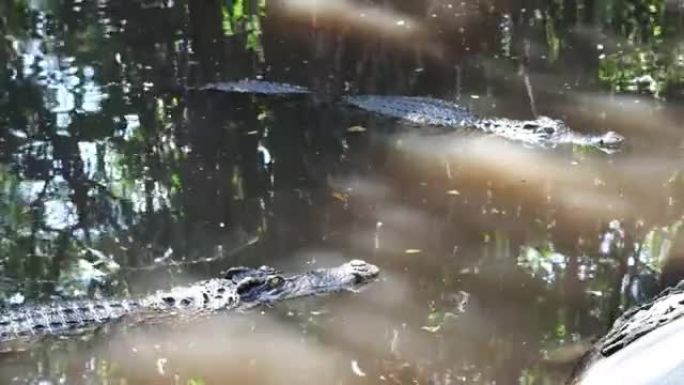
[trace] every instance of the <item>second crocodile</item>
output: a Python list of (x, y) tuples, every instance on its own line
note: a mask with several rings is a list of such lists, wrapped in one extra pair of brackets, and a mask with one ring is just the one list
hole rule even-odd
[(350, 104), (362, 109), (390, 117), (397, 118), (417, 124), (450, 127), (454, 128), (465, 127), (471, 127), (511, 140), (547, 147), (554, 147), (560, 144), (570, 144), (594, 147), (608, 153), (612, 153), (620, 148), (624, 140), (623, 136), (613, 131), (609, 131), (601, 135), (581, 134), (570, 129), (562, 120), (541, 116), (533, 120), (516, 120), (504, 118), (480, 118), (464, 107), (442, 100), (426, 97), (374, 95), (361, 95), (357, 96), (347, 96), (343, 99)]
[[(385, 95), (350, 95), (342, 97), (342, 101), (355, 107), (387, 117), (399, 119), (420, 125), (440, 126), (451, 128), (475, 128), (507, 139), (544, 147), (554, 147), (560, 144), (571, 144), (596, 148), (607, 153), (613, 153), (620, 149), (625, 137), (613, 131), (595, 135), (580, 133), (572, 130), (561, 120), (543, 116), (530, 120), (518, 120), (503, 118), (481, 118), (462, 106), (447, 101), (429, 97)], [(267, 95), (286, 95), (311, 93), (305, 87), (284, 83), (245, 79), (233, 82), (210, 83), (200, 88), (200, 90), (211, 90), (232, 93), (241, 93)]]

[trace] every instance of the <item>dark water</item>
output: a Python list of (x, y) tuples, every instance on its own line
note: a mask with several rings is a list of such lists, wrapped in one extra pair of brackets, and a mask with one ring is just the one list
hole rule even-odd
[[(15, 0), (0, 2), (0, 280), (0, 297), (6, 303), (45, 301), (61, 297), (135, 295), (214, 275), (228, 266), (268, 264), (284, 270), (300, 271), (360, 257), (382, 267), (382, 279), (359, 294), (300, 300), (245, 314), (227, 314), (195, 321), (108, 330), (63, 341), (46, 341), (0, 358), (0, 382), (14, 384), (381, 384), (559, 384), (591, 337), (600, 335), (635, 295), (621, 289), (624, 276), (677, 280), (683, 250), (677, 237), (684, 200), (682, 106), (684, 63), (682, 2), (657, 0), (463, 1), (226, 0), (108, 1)], [(483, 115), (529, 118), (537, 114), (561, 118), (579, 132), (617, 131), (627, 138), (626, 149), (612, 156), (579, 148), (535, 149), (472, 133), (428, 131), (381, 120), (338, 104), (339, 95), (353, 92), (431, 96), (463, 103)], [(191, 91), (204, 83), (248, 77), (288, 82), (313, 88), (315, 96), (262, 97)]]

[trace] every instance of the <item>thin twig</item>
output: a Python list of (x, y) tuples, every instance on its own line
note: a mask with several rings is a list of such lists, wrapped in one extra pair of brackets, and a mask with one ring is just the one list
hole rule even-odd
[(524, 50), (523, 57), (520, 63), (520, 74), (522, 75), (524, 84), (529, 98), (531, 111), (534, 117), (538, 117), (536, 105), (532, 88), (529, 72), (527, 66), (528, 66), (530, 45), (528, 40), (524, 40)]

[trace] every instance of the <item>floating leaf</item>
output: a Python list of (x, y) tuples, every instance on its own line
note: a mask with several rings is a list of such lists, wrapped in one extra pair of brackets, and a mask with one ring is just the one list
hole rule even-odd
[(352, 372), (356, 375), (360, 377), (365, 377), (366, 375), (366, 373), (361, 370), (357, 361), (356, 360), (352, 360), (351, 363)]
[(421, 329), (422, 330), (432, 333), (436, 333), (437, 332), (441, 329), (441, 325), (436, 325), (438, 326), (422, 326)]
[(364, 127), (359, 125), (355, 125), (347, 128), (347, 132), (352, 133), (356, 133), (365, 132), (367, 129)]

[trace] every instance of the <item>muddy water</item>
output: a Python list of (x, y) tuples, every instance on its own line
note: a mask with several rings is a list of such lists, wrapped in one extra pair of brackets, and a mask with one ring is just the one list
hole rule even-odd
[[(106, 2), (44, 0), (0, 4), (0, 60), (0, 172), (1, 190), (0, 293), (5, 304), (78, 297), (133, 296), (211, 276), (230, 266), (268, 264), (287, 271), (303, 271), (360, 257), (382, 267), (382, 278), (358, 293), (304, 299), (243, 313), (141, 325), (117, 325), (91, 334), (35, 343), (0, 357), (0, 382), (14, 384), (292, 384), (560, 384), (591, 338), (601, 333), (631, 300), (621, 288), (624, 276), (679, 277), (682, 249), (676, 233), (683, 207), (681, 65), (676, 42), (683, 30), (676, 1), (648, 8), (633, 0), (634, 9), (617, 7), (617, 1), (505, 2), (287, 0), (261, 2), (165, 1)], [(338, 96), (354, 92), (432, 96), (460, 103), (483, 115), (524, 119), (543, 114), (565, 120), (573, 129), (586, 133), (618, 132), (627, 138), (625, 148), (614, 155), (565, 146), (542, 150), (468, 131), (453, 132), (401, 125), (340, 105)], [(191, 91), (206, 82), (258, 77), (310, 86), (314, 96), (263, 97)]]

